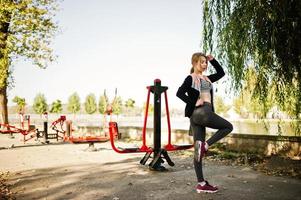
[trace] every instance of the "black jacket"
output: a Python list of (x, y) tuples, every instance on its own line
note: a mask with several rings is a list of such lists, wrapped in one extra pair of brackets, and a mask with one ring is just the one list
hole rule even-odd
[[(192, 76), (188, 75), (181, 86), (179, 88), (176, 94), (177, 96), (178, 97), (186, 103), (185, 112), (185, 117), (190, 117), (195, 109), (195, 105), (199, 96), (199, 91), (193, 88), (192, 87)], [(217, 72), (208, 76), (208, 77), (212, 83), (217, 81), (225, 75), (224, 71), (219, 63), (214, 59), (209, 62), (212, 64), (216, 71)], [(211, 95), (211, 100), (213, 106), (213, 92), (212, 90), (210, 91)], [(214, 107), (212, 106), (213, 111), (214, 111)]]

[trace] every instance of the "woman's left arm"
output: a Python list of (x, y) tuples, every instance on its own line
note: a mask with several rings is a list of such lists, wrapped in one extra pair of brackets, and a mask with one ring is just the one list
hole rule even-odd
[(217, 81), (225, 75), (225, 73), (223, 69), (219, 63), (217, 63), (219, 62), (215, 60), (212, 55), (208, 55), (207, 58), (213, 66), (215, 68), (216, 72), (216, 73), (209, 75), (208, 77), (212, 83)]

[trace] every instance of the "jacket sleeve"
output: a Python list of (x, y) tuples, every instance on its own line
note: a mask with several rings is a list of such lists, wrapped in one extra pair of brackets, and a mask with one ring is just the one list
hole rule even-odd
[(178, 97), (187, 104), (193, 104), (192, 100), (191, 100), (187, 94), (187, 91), (191, 88), (192, 82), (192, 78), (189, 74), (189, 76), (187, 76), (182, 85), (179, 87), (177, 92), (176, 95)]
[(214, 59), (209, 62), (212, 64), (216, 71), (217, 72), (208, 76), (208, 77), (212, 83), (217, 81), (225, 75), (225, 73), (223, 69), (219, 63)]

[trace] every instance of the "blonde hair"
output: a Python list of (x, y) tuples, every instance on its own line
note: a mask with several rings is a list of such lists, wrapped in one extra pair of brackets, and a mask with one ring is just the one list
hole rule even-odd
[(199, 61), (201, 57), (202, 57), (206, 58), (207, 61), (207, 59), (206, 55), (204, 53), (198, 52), (196, 54), (195, 52), (192, 56), (191, 61), (192, 67), (190, 71), (190, 73), (193, 73), (194, 71), (194, 66), (193, 65)]

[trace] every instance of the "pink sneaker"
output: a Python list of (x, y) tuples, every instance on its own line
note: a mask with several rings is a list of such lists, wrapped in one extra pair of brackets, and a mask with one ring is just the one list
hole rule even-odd
[(200, 161), (204, 156), (207, 151), (205, 147), (205, 142), (197, 141), (195, 143), (195, 154), (197, 161)]
[(207, 180), (206, 182), (205, 180), (206, 184), (203, 186), (202, 187), (199, 183), (196, 188), (197, 193), (205, 192), (206, 193), (214, 193), (218, 191), (218, 188), (215, 186), (210, 185)]

